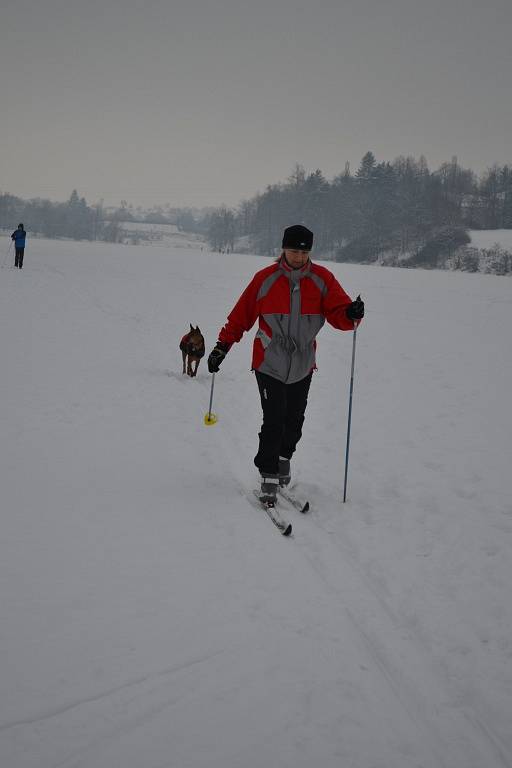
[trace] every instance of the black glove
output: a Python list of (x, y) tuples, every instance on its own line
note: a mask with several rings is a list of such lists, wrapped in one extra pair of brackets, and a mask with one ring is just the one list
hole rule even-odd
[(362, 301), (360, 296), (357, 296), (356, 300), (349, 305), (346, 310), (346, 315), (349, 319), (353, 321), (357, 321), (361, 320), (364, 316), (364, 302)]
[(216, 345), (209, 355), (207, 363), (208, 363), (208, 369), (210, 373), (214, 373), (218, 372), (219, 368), (227, 353), (229, 349), (228, 345), (218, 341)]

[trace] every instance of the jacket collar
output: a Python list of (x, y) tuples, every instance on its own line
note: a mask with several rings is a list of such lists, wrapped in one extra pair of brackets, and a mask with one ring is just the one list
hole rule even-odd
[(311, 259), (309, 258), (304, 266), (299, 269), (293, 269), (288, 263), (283, 254), (279, 261), (279, 266), (281, 270), (285, 273), (288, 278), (295, 282), (299, 280), (310, 272), (311, 264)]

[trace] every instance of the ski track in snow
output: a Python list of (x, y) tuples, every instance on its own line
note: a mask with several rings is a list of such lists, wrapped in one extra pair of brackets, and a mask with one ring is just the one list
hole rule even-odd
[[(306, 534), (302, 549), (309, 563), (347, 612), (359, 638), (366, 646), (372, 659), (387, 680), (406, 717), (410, 718), (422, 736), (426, 747), (431, 749), (439, 765), (450, 766), (463, 755), (467, 765), (481, 765), (486, 760), (486, 751), (481, 751), (479, 743), (483, 734), (494, 752), (496, 759), (505, 766), (509, 765), (506, 747), (485, 720), (481, 720), (468, 705), (456, 706), (459, 699), (457, 688), (446, 684), (445, 671), (436, 664), (407, 620), (395, 614), (385, 600), (377, 584), (371, 582), (356, 564), (346, 548), (340, 549), (338, 541), (332, 556), (324, 557), (321, 552), (333, 547), (328, 539)], [(339, 568), (331, 568), (338, 555)], [(482, 732), (474, 739), (475, 726)], [(357, 599), (351, 603), (349, 598), (357, 594)], [(433, 711), (429, 711), (434, 702)]]
[(181, 671), (186, 670), (197, 664), (204, 663), (218, 654), (213, 654), (204, 658), (191, 660), (174, 668), (161, 671), (156, 676), (134, 679), (112, 689), (101, 692), (94, 696), (76, 701), (70, 702), (57, 709), (48, 711), (35, 716), (26, 718), (18, 721), (2, 723), (0, 725), (0, 732), (17, 727), (38, 724), (51, 719), (70, 712), (79, 707), (101, 701), (120, 693), (128, 689), (132, 690), (154, 680), (159, 680), (166, 677), (172, 676)]
[[(507, 747), (485, 719), (466, 704), (462, 708), (458, 706), (459, 694), (456, 688), (446, 684), (445, 670), (437, 666), (407, 620), (395, 614), (386, 601), (376, 582), (372, 582), (357, 563), (347, 547), (343, 545), (343, 530), (337, 538), (320, 521), (320, 513), (340, 509), (340, 502), (323, 493), (319, 487), (309, 484), (308, 493), (299, 484), (292, 484), (299, 499), (309, 500), (313, 510), (303, 515), (281, 498), (278, 505), (284, 517), (294, 524), (292, 536), (309, 566), (333, 597), (333, 610), (339, 607), (349, 618), (355, 634), (355, 642), (364, 646), (368, 653), (368, 664), (377, 667), (403, 711), (403, 716), (416, 731), (423, 744), (426, 755), (430, 752), (435, 764), (446, 768), (463, 759), (463, 765), (477, 767), (485, 764), (489, 753), (481, 748), (482, 736), (498, 764), (510, 768)], [(226, 457), (226, 466), (234, 466), (239, 452), (230, 448), (224, 436), (234, 434), (233, 424), (229, 424), (223, 435), (223, 445)], [(243, 486), (238, 486), (243, 494)]]
[[(314, 377), (303, 438), (293, 462), (297, 496), (313, 506), (305, 516), (282, 500), (282, 513), (294, 526), (286, 540), (248, 498), (258, 481), (252, 462), (261, 418), (256, 386), (249, 368), (252, 335), (231, 351), (216, 378), (214, 404), (218, 425), (203, 427), (212, 382), (203, 359), (196, 380), (182, 376), (178, 342), (190, 322), (201, 325), (208, 351), (237, 296), (264, 259), (86, 244), (31, 241), (23, 273), (5, 269), (0, 277), (0, 330), (6, 373), (0, 425), (5, 438), (0, 467), (4, 500), (2, 549), (0, 553), (0, 643), (9, 658), (0, 710), (0, 763), (9, 768), (207, 768), (258, 768), (265, 764), (288, 768), (511, 768), (510, 708), (512, 704), (509, 580), (512, 506), (506, 471), (511, 419), (506, 403), (512, 381), (510, 361), (504, 354), (512, 312), (508, 279), (332, 265), (349, 292), (361, 291), (370, 309), (358, 339), (348, 504), (340, 503), (351, 338), (325, 328), (319, 338), (319, 372)], [(484, 306), (495, 330), (492, 338), (480, 320)]]

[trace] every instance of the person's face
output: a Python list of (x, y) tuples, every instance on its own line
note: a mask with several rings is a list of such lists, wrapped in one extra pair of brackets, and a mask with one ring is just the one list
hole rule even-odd
[(303, 267), (307, 262), (309, 258), (310, 251), (304, 250), (288, 249), (284, 249), (285, 258), (288, 263), (292, 268), (297, 269)]

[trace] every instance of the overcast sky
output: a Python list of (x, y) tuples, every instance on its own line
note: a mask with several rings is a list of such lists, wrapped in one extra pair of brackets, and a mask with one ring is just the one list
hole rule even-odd
[(109, 204), (125, 199), (134, 204), (233, 205), (274, 183), (286, 179), (296, 162), (310, 171), (320, 168), (329, 179), (342, 171), (347, 160), (355, 171), (362, 155), (370, 148), (380, 160), (391, 160), (400, 154), (425, 155), (431, 169), (456, 154), (460, 162), (480, 173), (494, 163), (512, 163), (512, 0), (185, 0), (0, 0), (0, 190), (24, 197), (44, 196), (56, 200), (66, 199), (74, 187), (92, 203), (103, 197)]

